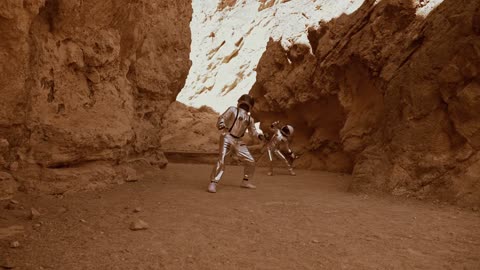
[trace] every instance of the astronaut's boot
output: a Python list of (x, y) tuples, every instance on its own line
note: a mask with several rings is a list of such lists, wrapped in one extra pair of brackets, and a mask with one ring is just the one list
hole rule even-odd
[(212, 183), (211, 181), (208, 187), (208, 192), (212, 193), (216, 193), (216, 187), (217, 183), (212, 181)]
[(249, 182), (248, 180), (244, 179), (243, 178), (241, 185), (239, 185), (243, 188), (254, 189), (256, 188), (256, 186), (250, 183)]

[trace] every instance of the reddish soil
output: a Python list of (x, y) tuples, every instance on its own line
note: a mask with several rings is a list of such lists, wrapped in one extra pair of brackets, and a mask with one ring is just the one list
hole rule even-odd
[[(266, 168), (259, 168), (257, 176), (258, 190), (245, 190), (238, 186), (242, 168), (230, 166), (215, 195), (206, 192), (211, 165), (170, 164), (167, 169), (149, 176), (146, 180), (117, 186), (102, 192), (89, 192), (53, 197), (28, 197), (21, 194), (14, 198), (19, 202), (14, 210), (5, 209), (6, 201), (0, 202), (0, 254), (3, 265), (7, 259), (17, 269), (473, 269), (480, 269), (480, 213), (451, 206), (394, 197), (377, 197), (353, 194), (346, 191), (351, 180), (350, 176), (314, 171), (299, 171), (296, 177), (287, 176), (285, 171), (279, 170), (280, 176), (266, 177)], [(129, 231), (129, 223), (139, 218), (149, 223), (149, 229), (141, 231)], [(37, 219), (28, 221), (28, 211), (32, 206), (43, 214)], [(10, 248), (11, 241), (20, 241), (20, 248)], [(138, 214), (132, 211), (138, 207), (142, 208)]]

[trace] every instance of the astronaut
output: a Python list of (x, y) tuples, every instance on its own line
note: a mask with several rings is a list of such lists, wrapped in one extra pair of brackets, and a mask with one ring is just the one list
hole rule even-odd
[(274, 154), (279, 158), (284, 161), (289, 171), (290, 175), (294, 176), (297, 174), (293, 170), (292, 164), (288, 160), (285, 156), (280, 150), (281, 147), (284, 146), (288, 152), (288, 156), (289, 154), (294, 160), (295, 156), (289, 146), (288, 138), (293, 134), (294, 128), (290, 125), (285, 125), (279, 129), (279, 121), (271, 123), (271, 130), (274, 132), (271, 138), (267, 144), (268, 157), (270, 162), (270, 166), (268, 174), (269, 176), (273, 176), (273, 156)]
[(255, 169), (255, 161), (242, 139), (247, 129), (250, 135), (254, 136), (263, 141), (264, 137), (262, 133), (258, 132), (254, 124), (254, 119), (250, 116), (250, 112), (254, 104), (254, 99), (250, 95), (244, 94), (238, 100), (237, 107), (229, 107), (218, 119), (217, 124), (217, 128), (223, 131), (220, 137), (220, 142), (219, 157), (210, 177), (210, 183), (208, 187), (208, 192), (215, 193), (217, 184), (220, 181), (225, 170), (225, 158), (232, 153), (236, 155), (244, 164), (244, 176), (240, 186), (246, 188), (253, 189), (257, 187), (249, 182), (253, 177)]

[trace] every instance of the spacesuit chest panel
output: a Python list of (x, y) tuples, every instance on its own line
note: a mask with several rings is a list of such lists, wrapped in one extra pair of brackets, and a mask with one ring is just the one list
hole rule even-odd
[(276, 130), (276, 131), (272, 138), (270, 142), (270, 147), (276, 148), (277, 147), (278, 147), (281, 142), (286, 142), (287, 140), (287, 138), (281, 134), (280, 130)]
[(241, 109), (238, 109), (236, 116), (236, 120), (234, 120), (230, 129), (229, 130), (230, 134), (234, 136), (235, 137), (242, 137), (249, 126), (250, 122), (250, 117), (246, 111)]

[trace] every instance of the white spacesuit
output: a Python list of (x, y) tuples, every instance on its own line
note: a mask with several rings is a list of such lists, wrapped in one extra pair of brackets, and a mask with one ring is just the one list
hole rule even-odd
[(267, 145), (268, 156), (270, 163), (270, 168), (268, 173), (269, 177), (273, 175), (273, 156), (274, 154), (279, 158), (284, 161), (291, 175), (296, 175), (291, 164), (280, 150), (283, 143), (283, 145), (291, 156), (294, 157), (293, 153), (289, 146), (288, 137), (292, 135), (294, 131), (293, 127), (289, 125), (286, 125), (281, 128), (278, 128), (279, 121), (277, 121), (271, 124), (271, 130), (274, 132)]
[(217, 124), (217, 128), (223, 131), (220, 137), (220, 141), (219, 158), (212, 172), (210, 179), (210, 183), (207, 190), (212, 193), (216, 193), (216, 184), (220, 181), (225, 169), (225, 158), (232, 153), (236, 155), (244, 164), (244, 176), (240, 187), (251, 188), (255, 188), (255, 186), (249, 182), (253, 177), (255, 169), (255, 161), (248, 149), (246, 145), (241, 139), (244, 135), (247, 129), (250, 134), (263, 140), (263, 135), (257, 131), (254, 124), (254, 120), (249, 113), (254, 104), (254, 101), (252, 97), (248, 95), (243, 95), (239, 98), (237, 107), (229, 107), (218, 119)]

